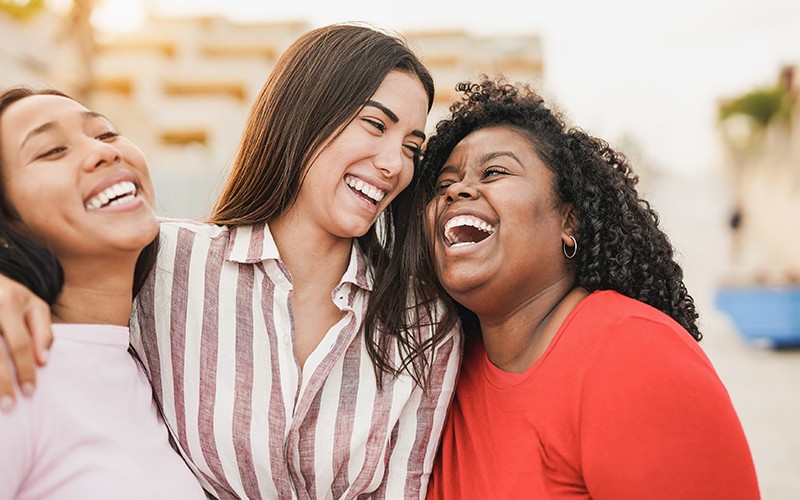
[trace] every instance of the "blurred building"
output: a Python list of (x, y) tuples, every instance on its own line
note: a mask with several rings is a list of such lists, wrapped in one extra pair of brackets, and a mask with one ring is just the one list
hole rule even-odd
[[(82, 68), (92, 74), (86, 97), (87, 104), (109, 116), (116, 126), (146, 151), (156, 184), (159, 214), (167, 216), (205, 218), (230, 166), (251, 103), (280, 55), (297, 38), (312, 27), (307, 22), (235, 23), (221, 17), (152, 17), (133, 34), (95, 33), (90, 69)], [(465, 31), (428, 31), (403, 34), (431, 70), (437, 85), (436, 101), (428, 123), (429, 130), (442, 117), (455, 97), (455, 84), (483, 73), (504, 73), (510, 80), (539, 81), (543, 75), (542, 43), (537, 36), (477, 37)], [(2, 40), (0, 86), (24, 83), (53, 86), (74, 93), (78, 85), (74, 75), (81, 66), (79, 41), (69, 33), (64, 17), (45, 10), (24, 21), (0, 12), (0, 36)]]
[(771, 284), (800, 283), (800, 216), (800, 66), (787, 66), (781, 69), (775, 86), (756, 90), (737, 97), (720, 100), (721, 135), (724, 146), (724, 167), (733, 191), (731, 227), (734, 246), (732, 281)]

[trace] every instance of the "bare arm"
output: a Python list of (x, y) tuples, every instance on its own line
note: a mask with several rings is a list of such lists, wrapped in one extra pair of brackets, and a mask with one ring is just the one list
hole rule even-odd
[[(48, 350), (52, 342), (52, 333), (50, 329), (50, 308), (46, 303), (21, 284), (0, 274), (0, 335), (3, 339), (0, 343), (0, 410), (9, 411), (16, 401), (12, 372), (16, 372), (16, 380), (23, 394), (30, 395), (35, 388), (36, 374), (36, 365), (41, 366), (45, 364)], [(7, 348), (9, 356), (6, 355)], [(8, 359), (12, 360), (10, 365)]]

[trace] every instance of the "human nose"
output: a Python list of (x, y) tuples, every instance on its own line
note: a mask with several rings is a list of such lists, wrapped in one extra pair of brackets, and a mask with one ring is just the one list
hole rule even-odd
[(121, 160), (121, 155), (118, 149), (112, 144), (94, 139), (88, 146), (88, 154), (84, 166), (85, 170), (90, 171), (105, 166), (116, 164)]
[(458, 200), (468, 200), (477, 198), (478, 193), (471, 183), (462, 180), (451, 183), (445, 190), (445, 198), (448, 203), (451, 203)]
[(393, 148), (384, 148), (375, 156), (375, 166), (387, 177), (393, 177), (399, 174), (403, 170), (405, 160), (408, 160), (410, 166), (412, 161), (412, 160), (405, 157), (402, 151), (402, 148), (396, 150)]

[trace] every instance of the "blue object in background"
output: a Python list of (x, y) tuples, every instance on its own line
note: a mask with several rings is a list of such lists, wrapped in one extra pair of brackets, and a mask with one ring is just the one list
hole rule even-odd
[(754, 286), (723, 287), (718, 290), (715, 301), (716, 307), (728, 315), (741, 335), (748, 341), (756, 343), (765, 343), (776, 348), (800, 347), (800, 286)]

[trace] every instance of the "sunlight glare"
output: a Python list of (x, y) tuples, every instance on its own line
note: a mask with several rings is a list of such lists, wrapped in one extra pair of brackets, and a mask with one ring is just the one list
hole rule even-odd
[(137, 30), (142, 24), (144, 20), (144, 9), (140, 1), (122, 0), (103, 0), (96, 6), (92, 16), (92, 23), (97, 30), (102, 31), (112, 31), (116, 33), (125, 32), (131, 32)]

